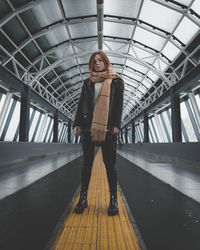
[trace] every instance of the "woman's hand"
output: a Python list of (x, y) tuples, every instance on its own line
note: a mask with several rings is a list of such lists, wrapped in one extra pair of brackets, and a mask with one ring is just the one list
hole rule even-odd
[(113, 127), (112, 131), (112, 135), (114, 135), (118, 133), (119, 131), (120, 130), (116, 127)]
[(78, 136), (82, 135), (81, 134), (81, 128), (79, 126), (75, 126), (74, 129), (74, 133)]

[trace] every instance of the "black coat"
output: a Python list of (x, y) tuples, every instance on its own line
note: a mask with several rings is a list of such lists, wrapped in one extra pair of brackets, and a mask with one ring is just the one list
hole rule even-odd
[[(89, 84), (89, 79), (85, 80), (83, 85), (81, 95), (76, 113), (74, 124), (74, 128), (75, 126), (79, 126), (84, 130), (90, 130), (91, 128), (92, 121), (94, 108), (94, 85), (93, 83)], [(121, 79), (119, 78), (115, 78), (117, 79), (113, 79), (111, 83), (110, 96), (109, 110), (108, 121), (107, 129), (110, 130), (114, 127), (120, 128), (123, 104), (123, 100), (124, 84), (123, 84)]]

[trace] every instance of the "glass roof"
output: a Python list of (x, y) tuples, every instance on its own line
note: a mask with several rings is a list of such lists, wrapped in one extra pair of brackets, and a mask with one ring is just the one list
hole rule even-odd
[[(96, 1), (90, 0), (81, 1), (71, 0), (38, 0), (34, 1), (22, 0), (1, 0), (0, 5), (0, 61), (2, 65), (46, 99), (48, 94), (58, 100), (51, 103), (57, 108), (61, 107), (69, 117), (73, 121), (83, 82), (89, 76), (88, 63), (90, 57), (93, 52), (102, 48), (108, 55), (112, 64), (112, 69), (123, 77), (125, 83), (124, 104), (122, 120), (122, 125), (129, 123), (134, 116), (143, 110), (156, 99), (151, 96), (158, 91), (160, 96), (172, 85), (177, 83), (187, 72), (187, 66), (191, 69), (199, 64), (199, 52), (200, 44), (198, 39), (200, 35), (200, 0), (194, 0), (113, 0)], [(45, 94), (38, 89), (45, 89)], [(179, 57), (184, 58), (179, 61)]]

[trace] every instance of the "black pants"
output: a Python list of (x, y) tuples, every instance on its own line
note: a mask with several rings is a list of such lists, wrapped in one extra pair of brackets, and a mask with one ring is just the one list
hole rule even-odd
[[(111, 132), (107, 132), (105, 141), (101, 144), (103, 159), (106, 169), (109, 186), (110, 192), (116, 192), (117, 190), (117, 181), (116, 160), (116, 135), (112, 135)], [(83, 156), (84, 162), (83, 167), (81, 173), (81, 189), (82, 191), (86, 191), (88, 190), (89, 182), (90, 180), (92, 167), (94, 159), (95, 144), (91, 139), (90, 133), (89, 131), (87, 132), (83, 132), (82, 137), (82, 142)]]

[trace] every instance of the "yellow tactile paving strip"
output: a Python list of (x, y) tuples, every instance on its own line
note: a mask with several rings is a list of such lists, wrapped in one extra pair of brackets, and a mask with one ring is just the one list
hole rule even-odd
[(66, 250), (73, 249), (82, 249), (115, 250), (120, 249), (129, 250), (127, 249), (136, 250), (141, 249), (139, 243), (139, 242), (128, 216), (128, 214), (119, 191), (118, 192), (119, 215), (111, 217), (107, 215), (107, 208), (109, 204), (109, 190), (105, 168), (102, 159), (102, 153), (100, 149), (96, 156), (93, 167), (88, 194), (88, 208), (86, 208), (83, 214), (75, 214), (73, 211), (75, 206), (79, 198), (79, 194), (76, 199), (69, 214), (64, 223), (60, 232), (57, 237), (52, 249)]

